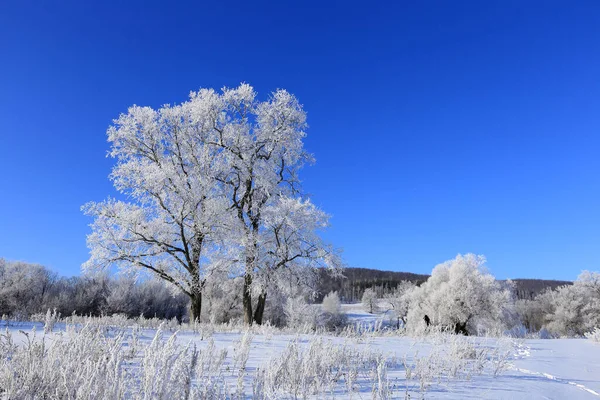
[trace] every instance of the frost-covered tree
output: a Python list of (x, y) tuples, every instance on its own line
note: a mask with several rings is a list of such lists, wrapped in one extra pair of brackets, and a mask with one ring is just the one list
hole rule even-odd
[(377, 298), (375, 290), (371, 288), (367, 288), (364, 292), (362, 298), (362, 305), (365, 311), (369, 312), (370, 313), (374, 313), (378, 311)]
[(208, 274), (227, 263), (222, 244), (228, 227), (228, 205), (215, 183), (214, 174), (226, 161), (216, 147), (206, 144), (211, 141), (218, 122), (227, 120), (221, 98), (211, 90), (192, 94), (189, 101), (177, 106), (166, 105), (157, 110), (147, 107), (134, 106), (120, 116), (108, 130), (108, 139), (111, 144), (110, 155), (117, 160), (110, 177), (119, 192), (126, 196), (127, 201), (111, 199), (98, 203), (90, 202), (83, 207), (86, 214), (94, 217), (92, 232), (87, 239), (91, 257), (84, 265), (84, 270), (107, 269), (111, 264), (133, 273), (143, 271), (168, 282), (190, 297), (191, 305), (191, 318), (198, 319), (201, 311), (203, 285)]
[(106, 306), (106, 301), (109, 291), (110, 280), (107, 273), (105, 273), (86, 276), (69, 278), (58, 290), (59, 294), (58, 303), (60, 307), (56, 307), (62, 315), (69, 315), (75, 312), (81, 315), (100, 315)]
[(335, 273), (339, 271), (340, 263), (339, 258), (335, 250), (323, 242), (319, 236), (318, 231), (328, 226), (328, 215), (321, 211), (307, 199), (279, 196), (273, 203), (266, 206), (263, 212), (263, 229), (260, 230), (259, 239), (260, 246), (257, 250), (258, 265), (254, 272), (253, 282), (258, 292), (258, 299), (254, 313), (254, 322), (260, 324), (262, 320), (265, 303), (268, 291), (276, 291), (292, 297), (307, 292), (310, 296), (315, 293), (318, 276), (317, 268), (328, 268)]
[(544, 295), (539, 295), (533, 300), (525, 299), (515, 300), (515, 310), (520, 321), (527, 330), (529, 332), (537, 332), (543, 327), (546, 321), (547, 310), (544, 310), (544, 304), (541, 300)]
[(103, 306), (103, 312), (109, 315), (115, 314), (136, 315), (140, 315), (140, 313), (136, 306), (139, 294), (137, 292), (135, 284), (136, 284), (135, 280), (128, 277), (123, 278), (115, 281), (110, 285), (110, 288), (106, 297), (106, 302)]
[(205, 294), (206, 311), (203, 315), (205, 316), (204, 320), (214, 323), (226, 323), (240, 318), (242, 314), (241, 311), (241, 291), (243, 278), (239, 277), (229, 278), (226, 273), (222, 272), (211, 277), (206, 283)]
[(52, 287), (57, 278), (56, 275), (44, 267), (40, 265), (17, 261), (7, 261), (0, 258), (0, 315), (6, 314), (26, 316), (30, 314), (42, 311)]
[(338, 295), (336, 291), (331, 292), (324, 297), (322, 305), (323, 311), (334, 314), (337, 314), (341, 312), (341, 303)]
[(547, 291), (536, 299), (540, 304), (545, 305), (546, 322), (545, 327), (552, 332), (559, 335), (572, 336), (574, 335), (579, 336), (591, 331), (596, 327), (600, 327), (600, 273), (587, 271), (583, 271), (572, 285), (568, 285), (562, 286), (553, 291)]
[(396, 320), (396, 327), (400, 329), (400, 322), (406, 325), (406, 318), (409, 308), (412, 292), (416, 286), (414, 282), (408, 281), (402, 281), (393, 291), (384, 295), (384, 299), (392, 312)]
[(452, 330), (458, 333), (474, 333), (479, 326), (492, 327), (502, 323), (507, 307), (510, 303), (511, 297), (510, 291), (502, 286), (485, 268), (485, 257), (472, 254), (458, 256), (435, 267), (430, 278), (419, 287), (414, 290), (408, 314), (408, 327), (415, 330), (426, 320), (430, 324)]
[[(309, 268), (321, 265), (334, 268), (338, 265), (336, 254), (328, 248), (313, 233), (312, 229), (326, 225), (326, 216), (302, 196), (298, 178), (298, 170), (313, 159), (303, 148), (306, 124), (306, 114), (295, 97), (283, 89), (275, 91), (267, 101), (261, 102), (256, 99), (256, 93), (250, 85), (243, 84), (235, 89), (224, 89), (221, 95), (201, 91), (197, 96), (205, 97), (209, 95), (218, 97), (221, 113), (218, 118), (207, 118), (205, 124), (212, 127), (210, 144), (221, 150), (220, 154), (225, 161), (224, 168), (218, 168), (217, 180), (223, 185), (224, 192), (237, 222), (235, 236), (244, 283), (243, 288), (243, 305), (244, 319), (247, 324), (261, 323), (268, 291), (276, 278), (281, 282), (281, 276), (290, 276), (301, 281), (313, 272)], [(257, 295), (257, 305), (253, 305), (253, 294)]]
[(323, 313), (320, 317), (320, 324), (329, 329), (335, 329), (340, 327), (346, 325), (347, 321), (347, 315), (342, 311), (340, 299), (337, 292), (333, 291), (328, 294), (324, 297), (322, 305), (322, 309)]
[[(312, 157), (302, 149), (307, 117), (296, 98), (284, 90), (275, 91), (267, 101), (258, 101), (252, 87), (244, 83), (236, 89), (223, 89), (221, 93), (208, 89), (192, 92), (188, 101), (176, 106), (167, 105), (157, 110), (147, 107), (132, 107), (117, 119), (108, 131), (112, 157), (118, 159), (111, 176), (117, 190), (128, 197), (128, 201), (109, 200), (84, 206), (85, 212), (95, 218), (88, 239), (91, 256), (84, 269), (102, 269), (114, 264), (126, 270), (145, 271), (172, 284), (190, 297), (192, 318), (200, 318), (202, 293), (209, 275), (237, 267), (243, 279), (242, 299), (245, 323), (262, 322), (267, 293), (276, 283), (291, 279), (301, 283), (312, 276), (312, 268), (320, 266), (335, 268), (339, 263), (335, 252), (320, 241), (314, 230), (325, 226), (328, 218), (301, 194), (297, 172)], [(257, 306), (252, 303), (253, 294), (257, 295)]]
[(161, 280), (145, 280), (137, 282), (129, 277), (123, 277), (119, 279), (111, 279), (108, 283), (108, 291), (105, 302), (101, 308), (102, 313), (110, 315), (115, 313), (122, 314), (132, 317), (137, 317), (141, 315), (147, 318), (157, 317), (170, 319), (176, 316), (180, 321), (185, 312), (185, 308), (188, 303), (183, 293), (174, 296), (171, 290), (167, 287), (168, 283)]

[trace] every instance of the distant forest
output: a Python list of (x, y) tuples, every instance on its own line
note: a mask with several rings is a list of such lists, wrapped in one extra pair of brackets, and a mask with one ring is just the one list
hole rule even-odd
[[(183, 320), (189, 309), (189, 299), (182, 293), (175, 293), (161, 281), (147, 280), (136, 281), (131, 277), (102, 274), (66, 278), (62, 277), (43, 266), (17, 261), (6, 261), (0, 257), (0, 318), (3, 314), (17, 318), (25, 318), (36, 313), (44, 313), (49, 309), (54, 309), (64, 317), (75, 313), (79, 315), (110, 315), (118, 313), (133, 317), (141, 316)], [(320, 303), (329, 292), (336, 291), (342, 303), (361, 302), (365, 289), (372, 288), (379, 299), (393, 291), (401, 281), (411, 281), (419, 285), (426, 281), (429, 275), (358, 268), (346, 268), (340, 278), (334, 278), (325, 270), (319, 268), (315, 290), (319, 294), (312, 301)], [(212, 282), (205, 287), (204, 301), (206, 310), (204, 318), (224, 321), (242, 316), (238, 298), (241, 289), (240, 278)], [(554, 289), (563, 285), (571, 285), (573, 282), (532, 279), (515, 279), (517, 299), (531, 300), (548, 288)], [(272, 295), (267, 304), (272, 315), (277, 315), (285, 300)]]
[[(428, 279), (429, 275), (404, 272), (385, 271), (372, 269), (360, 268), (346, 268), (343, 273), (343, 277), (333, 278), (325, 271), (321, 269), (317, 291), (319, 294), (316, 301), (321, 301), (326, 294), (332, 291), (337, 291), (342, 302), (360, 302), (365, 289), (370, 288), (374, 289), (378, 297), (383, 297), (383, 295), (395, 289), (400, 282), (405, 281), (411, 281), (419, 285)], [(569, 281), (534, 279), (512, 279), (516, 286), (516, 295), (518, 299), (523, 299), (530, 300), (547, 288), (555, 289), (560, 286), (573, 284)]]

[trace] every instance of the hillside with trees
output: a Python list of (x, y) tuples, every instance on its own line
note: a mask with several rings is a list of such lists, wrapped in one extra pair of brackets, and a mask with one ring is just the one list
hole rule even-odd
[[(317, 290), (319, 300), (332, 291), (336, 291), (343, 302), (351, 303), (360, 302), (366, 288), (372, 288), (380, 299), (392, 291), (402, 282), (407, 281), (420, 285), (428, 279), (430, 275), (405, 272), (390, 271), (362, 268), (346, 268), (341, 276), (332, 276), (325, 271), (320, 271)], [(513, 279), (516, 299), (529, 300), (534, 299), (537, 295), (548, 289), (553, 290), (561, 286), (573, 284), (569, 281), (537, 279)]]

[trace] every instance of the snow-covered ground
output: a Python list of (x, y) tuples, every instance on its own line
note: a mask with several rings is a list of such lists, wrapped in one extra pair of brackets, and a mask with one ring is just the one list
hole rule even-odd
[(463, 382), (452, 387), (451, 392), (445, 393), (436, 393), (434, 389), (428, 394), (428, 398), (461, 398), (484, 399), (592, 399), (600, 397), (600, 345), (584, 339), (519, 340), (516, 351), (511, 358), (509, 368), (498, 377), (478, 377), (470, 382)]
[[(600, 398), (600, 344), (584, 339), (523, 340), (483, 338), (457, 338), (444, 335), (421, 338), (388, 335), (384, 336), (370, 335), (351, 337), (283, 334), (266, 330), (264, 333), (256, 332), (251, 335), (248, 358), (245, 367), (244, 385), (247, 398), (252, 398), (252, 381), (257, 371), (278, 361), (294, 341), (304, 351), (316, 342), (318, 346), (344, 346), (370, 354), (380, 354), (391, 360), (385, 373), (391, 388), (388, 398), (405, 398), (408, 392), (411, 398), (454, 399), (592, 399)], [(227, 359), (223, 365), (224, 370), (234, 370), (238, 365), (244, 334), (238, 331), (224, 332), (213, 332), (206, 330), (202, 334), (184, 330), (177, 334), (177, 342), (183, 346), (192, 342), (202, 352), (210, 348), (212, 353), (217, 353), (222, 349), (227, 349)], [(345, 392), (336, 388), (316, 398), (379, 398), (380, 394), (369, 384), (360, 385), (361, 376), (354, 392)], [(21, 323), (7, 328), (16, 344), (25, 346), (28, 340), (25, 333), (35, 326), (39, 341), (44, 324)], [(350, 319), (376, 323), (377, 317), (347, 306)], [(54, 341), (63, 339), (65, 335), (65, 324), (57, 324), (52, 333), (46, 335), (45, 341), (50, 347)], [(148, 346), (157, 332), (153, 329), (142, 329), (139, 336), (140, 344)], [(476, 373), (479, 350), (489, 359), (480, 373)], [(456, 364), (450, 363), (450, 358), (470, 352), (473, 348), (478, 350), (466, 357), (464, 363), (457, 359)], [(224, 379), (233, 389), (236, 385), (236, 373), (232, 373)], [(443, 364), (446, 372), (438, 377), (434, 366)], [(420, 380), (414, 376), (419, 372), (424, 375), (425, 387), (420, 387)], [(449, 378), (447, 371), (456, 368), (456, 378)], [(378, 377), (365, 377), (363, 381), (376, 382)], [(407, 368), (411, 369), (412, 379), (407, 379)], [(164, 331), (165, 340), (172, 334), (168, 331)], [(276, 398), (294, 398), (281, 394)]]

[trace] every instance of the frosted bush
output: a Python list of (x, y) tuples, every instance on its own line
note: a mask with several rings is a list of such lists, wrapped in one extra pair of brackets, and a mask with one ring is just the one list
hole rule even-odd
[(44, 319), (44, 333), (48, 333), (53, 331), (55, 325), (59, 318), (59, 314), (58, 314), (56, 309), (54, 309), (52, 313), (49, 308), (48, 309)]
[(540, 339), (551, 339), (555, 338), (555, 336), (545, 328), (542, 328), (537, 334), (537, 335), (539, 338)]
[(103, 398), (123, 398), (128, 384), (126, 371), (122, 367), (124, 362), (123, 351), (123, 337), (119, 336), (111, 338), (105, 337), (101, 330), (87, 326), (77, 332), (71, 327), (61, 336), (57, 336), (51, 345), (47, 344), (45, 338), (38, 338), (35, 332), (25, 333), (27, 340), (26, 345), (17, 347), (7, 345), (11, 342), (10, 333), (1, 337), (2, 344), (0, 348), (9, 348), (9, 354), (3, 354), (0, 364), (0, 390), (6, 398), (76, 398), (80, 399)]
[(371, 288), (368, 288), (364, 291), (361, 302), (362, 300), (363, 309), (367, 312), (372, 314), (377, 312), (378, 308), (377, 299), (375, 291)]
[(507, 336), (514, 338), (526, 338), (528, 335), (528, 331), (526, 327), (522, 324), (520, 324), (513, 327), (509, 330), (505, 332), (506, 336)]
[(544, 317), (544, 327), (554, 335), (561, 337), (583, 336), (587, 332), (592, 331), (595, 327), (600, 326), (600, 272), (583, 271), (572, 285), (565, 285), (553, 290), (548, 290), (539, 296), (535, 300)]
[(198, 352), (195, 346), (189, 345), (181, 346), (176, 343), (176, 334), (173, 334), (165, 343), (162, 339), (162, 332), (159, 328), (150, 346), (145, 349), (143, 358), (141, 362), (141, 389), (146, 395), (150, 394), (152, 398), (164, 399), (169, 398), (183, 399), (188, 398), (191, 389), (192, 381), (195, 375), (195, 370), (198, 358)]
[(372, 390), (377, 393), (388, 394), (390, 390), (386, 376), (386, 363), (392, 363), (377, 353), (366, 350), (361, 350), (346, 346), (335, 345), (320, 338), (309, 343), (307, 349), (302, 349), (297, 339), (287, 345), (282, 354), (270, 360), (266, 367), (258, 371), (253, 387), (254, 399), (288, 399), (305, 398), (312, 396), (323, 397), (327, 394), (340, 393), (352, 393), (357, 391)]
[(317, 326), (317, 322), (319, 315), (319, 311), (317, 307), (314, 307), (306, 302), (303, 297), (298, 297), (294, 298), (288, 298), (284, 307), (284, 311), (288, 328), (305, 329), (308, 327), (310, 329), (315, 330)]
[(337, 292), (333, 291), (335, 292), (331, 292), (324, 297), (322, 304), (323, 311), (333, 314), (339, 314), (341, 311), (341, 303)]
[(335, 330), (345, 326), (347, 322), (347, 315), (341, 311), (341, 303), (337, 292), (331, 292), (323, 298), (322, 308), (323, 312), (319, 317), (319, 326), (321, 326), (328, 330)]
[(477, 343), (475, 339), (458, 335), (444, 333), (430, 335), (424, 339), (432, 342), (433, 346), (428, 355), (420, 356), (416, 353), (411, 361), (404, 357), (403, 362), (406, 373), (406, 392), (417, 391), (424, 393), (435, 382), (469, 380), (475, 376), (482, 375), (497, 376), (509, 368), (509, 360), (515, 349), (515, 343), (508, 341), (498, 342), (494, 339), (490, 339), (495, 346), (487, 346), (483, 343)]
[(600, 328), (596, 327), (593, 331), (586, 333), (585, 332), (585, 337), (590, 340), (596, 342), (600, 343)]

